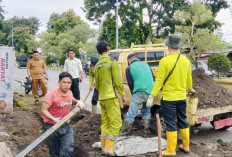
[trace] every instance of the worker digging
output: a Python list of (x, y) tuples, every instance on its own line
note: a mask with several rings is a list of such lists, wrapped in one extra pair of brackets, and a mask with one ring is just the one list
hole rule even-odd
[[(143, 154), (136, 154), (139, 156), (187, 156), (207, 156), (207, 154), (216, 154), (220, 152), (223, 155), (232, 153), (232, 143), (217, 140), (217, 147), (214, 151), (203, 145), (195, 145), (190, 142), (190, 131), (189, 126), (196, 130), (204, 122), (210, 121), (215, 130), (226, 130), (231, 126), (229, 112), (232, 109), (230, 104), (232, 103), (231, 92), (216, 83), (201, 70), (197, 69), (192, 72), (190, 62), (184, 55), (180, 54), (180, 36), (173, 34), (167, 40), (167, 47), (161, 47), (168, 50), (163, 58), (159, 62), (159, 69), (157, 74), (153, 67), (149, 68), (149, 62), (145, 63), (140, 61), (140, 55), (127, 50), (118, 57), (111, 57), (110, 45), (104, 41), (99, 42), (96, 47), (100, 57), (92, 58), (90, 71), (89, 88), (84, 101), (93, 94), (92, 99), (92, 108), (91, 112), (85, 111), (83, 103), (72, 96), (70, 89), (72, 80), (72, 76), (67, 72), (60, 73), (59, 84), (59, 88), (46, 94), (42, 102), (42, 106), (34, 106), (33, 110), (16, 108), (13, 115), (0, 115), (4, 127), (0, 128), (0, 132), (7, 130), (10, 134), (11, 138), (15, 142), (8, 142), (8, 146), (14, 156), (59, 156), (120, 156), (117, 148), (122, 140), (139, 136), (147, 139), (158, 136), (159, 132), (155, 129), (160, 128), (158, 120), (156, 124), (150, 121), (154, 118), (151, 109), (154, 105), (159, 106), (161, 100), (161, 108), (155, 111), (156, 115), (160, 115), (166, 125), (166, 135), (158, 142), (154, 143), (154, 147), (158, 146), (156, 151)], [(122, 116), (120, 110), (129, 104), (129, 109), (126, 115)], [(167, 138), (167, 146), (161, 147), (164, 138)], [(91, 145), (100, 141), (101, 145), (96, 148)], [(77, 103), (77, 107), (71, 110), (71, 105)], [(181, 136), (178, 142), (177, 133), (178, 129)], [(15, 96), (15, 105), (20, 97)], [(100, 114), (96, 110), (100, 106)], [(22, 123), (26, 118), (27, 122)], [(180, 143), (179, 147), (176, 143)], [(163, 148), (163, 152), (159, 151)], [(140, 48), (140, 51), (145, 50)]]

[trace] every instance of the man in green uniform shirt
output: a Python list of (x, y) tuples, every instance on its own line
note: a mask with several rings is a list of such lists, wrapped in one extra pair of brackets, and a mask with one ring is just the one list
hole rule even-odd
[(119, 133), (122, 124), (120, 108), (117, 93), (116, 95), (116, 90), (122, 97), (125, 104), (127, 100), (125, 94), (123, 90), (123, 85), (117, 61), (111, 61), (109, 56), (109, 52), (110, 48), (108, 43), (103, 41), (98, 43), (96, 47), (98, 52), (101, 56), (95, 67), (95, 74), (94, 72), (95, 80), (95, 87), (99, 93), (99, 100), (101, 108), (101, 135), (100, 137), (102, 146), (102, 150), (103, 154), (111, 156), (115, 156), (114, 149), (113, 151), (115, 141)]

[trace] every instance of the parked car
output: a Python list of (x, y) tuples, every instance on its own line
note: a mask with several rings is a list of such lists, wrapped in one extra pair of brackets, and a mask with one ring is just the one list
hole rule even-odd
[(207, 64), (201, 61), (198, 61), (198, 68), (203, 69), (208, 76), (214, 76), (215, 75), (215, 71), (209, 69)]
[(26, 67), (27, 65), (27, 59), (28, 61), (27, 57), (23, 56), (19, 56), (21, 57), (16, 57), (16, 60), (19, 66), (19, 68)]

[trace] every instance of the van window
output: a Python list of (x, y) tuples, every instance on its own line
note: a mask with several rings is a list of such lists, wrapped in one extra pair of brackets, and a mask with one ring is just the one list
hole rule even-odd
[(142, 53), (135, 53), (140, 61), (145, 61), (145, 53), (144, 52)]
[(164, 57), (164, 52), (147, 52), (147, 61), (160, 60)]
[(153, 67), (154, 66), (158, 66), (159, 64), (159, 62), (147, 62), (148, 65)]
[(113, 53), (109, 54), (109, 55), (111, 59), (112, 60), (116, 59), (118, 62), (119, 54), (120, 53)]

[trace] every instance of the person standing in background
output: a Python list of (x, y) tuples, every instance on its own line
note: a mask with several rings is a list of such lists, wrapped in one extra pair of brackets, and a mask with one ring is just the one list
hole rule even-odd
[[(38, 104), (39, 102), (38, 85), (39, 85), (42, 90), (43, 97), (47, 92), (47, 88), (45, 80), (46, 77), (47, 81), (48, 79), (48, 74), (46, 65), (44, 61), (44, 60), (41, 59), (38, 51), (34, 51), (32, 55), (33, 58), (28, 61), (27, 66), (27, 71), (29, 79), (32, 83), (32, 93), (34, 97), (35, 101), (35, 104)], [(45, 72), (45, 78), (44, 78), (43, 72)]]
[(75, 57), (75, 54), (73, 50), (69, 50), (68, 52), (68, 56), (69, 58), (65, 60), (64, 67), (64, 71), (65, 71), (71, 74), (72, 78), (72, 81), (71, 90), (73, 93), (74, 98), (78, 100), (80, 100), (80, 93), (79, 86), (79, 82), (83, 82), (82, 81), (84, 75), (81, 62), (78, 58)]

